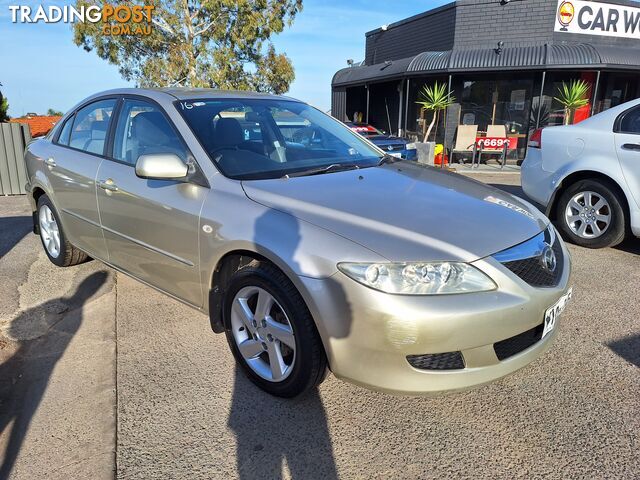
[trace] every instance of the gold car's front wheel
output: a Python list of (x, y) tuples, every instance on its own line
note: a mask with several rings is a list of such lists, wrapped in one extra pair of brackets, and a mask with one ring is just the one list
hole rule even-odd
[(241, 268), (233, 274), (226, 289), (224, 301), (224, 317), (227, 340), (236, 360), (250, 379), (261, 388), (271, 394), (283, 397), (294, 397), (319, 384), (324, 377), (326, 369), (326, 358), (319, 336), (312, 318), (298, 291), (282, 272), (269, 263), (256, 260)]

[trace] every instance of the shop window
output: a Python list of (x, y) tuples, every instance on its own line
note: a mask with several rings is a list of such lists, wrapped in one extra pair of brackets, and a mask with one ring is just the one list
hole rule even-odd
[[(543, 97), (541, 105), (539, 127), (562, 125), (569, 123), (578, 123), (591, 115), (593, 94), (593, 90), (596, 80), (596, 72), (586, 72), (556, 72), (548, 74), (546, 78)], [(587, 83), (588, 87), (586, 97), (588, 101), (586, 105), (576, 110), (573, 115), (559, 102), (557, 98), (563, 85), (575, 80), (581, 80)]]
[(460, 105), (457, 124), (468, 125), (478, 125), (478, 136), (484, 136), (491, 126), (504, 126), (507, 137), (517, 138), (516, 148), (509, 152), (509, 158), (520, 160), (524, 158), (532, 113), (531, 104), (534, 79), (533, 74), (525, 75), (496, 75), (472, 77), (461, 77), (455, 82), (456, 88), (454, 93)]
[(594, 112), (599, 113), (613, 107), (640, 97), (640, 85), (636, 74), (620, 73), (611, 73), (603, 72), (601, 75), (600, 84), (598, 91), (598, 99), (595, 105)]
[[(448, 77), (422, 77), (409, 80), (409, 95), (407, 108), (406, 125), (406, 136), (412, 139), (422, 141), (429, 126), (433, 118), (433, 111), (424, 111), (421, 106), (416, 103), (419, 98), (420, 92), (426, 85), (432, 86), (436, 83), (448, 85)], [(428, 140), (438, 143), (443, 143), (445, 136), (445, 112), (441, 112), (438, 117), (438, 121), (433, 126)]]

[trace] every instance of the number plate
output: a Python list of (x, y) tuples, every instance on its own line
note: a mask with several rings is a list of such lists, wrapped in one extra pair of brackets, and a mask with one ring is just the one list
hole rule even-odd
[(558, 318), (565, 308), (572, 295), (572, 288), (570, 288), (567, 293), (562, 296), (555, 304), (550, 307), (545, 311), (544, 320), (544, 326), (543, 330), (542, 337), (543, 338), (552, 331), (555, 327)]
[(401, 155), (403, 154), (399, 153), (389, 153), (389, 155), (399, 158), (401, 158)]

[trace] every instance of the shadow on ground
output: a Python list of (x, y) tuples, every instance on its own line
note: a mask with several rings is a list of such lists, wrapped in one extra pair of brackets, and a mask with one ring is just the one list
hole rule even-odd
[(620, 244), (613, 248), (632, 254), (640, 255), (640, 239), (636, 238), (628, 238)]
[(527, 199), (525, 194), (520, 185), (503, 184), (495, 183), (488, 184), (493, 187), (497, 188), (506, 192), (517, 196), (523, 198)]
[(44, 320), (50, 322), (46, 334), (33, 340), (21, 342), (16, 352), (0, 366), (0, 434), (4, 433), (11, 423), (11, 430), (0, 472), (0, 479), (8, 478), (19, 453), (30, 423), (44, 395), (52, 372), (79, 328), (83, 320), (82, 306), (94, 295), (107, 280), (108, 274), (103, 271), (94, 273), (85, 279), (71, 296), (53, 299), (24, 311), (12, 321), (7, 334), (12, 337), (12, 330), (21, 331), (27, 325)]
[(237, 442), (236, 453), (237, 471), (240, 479), (283, 479), (283, 465), (285, 461), (292, 479), (324, 478), (328, 480), (337, 479), (337, 474), (326, 414), (320, 396), (315, 389), (300, 398), (292, 400), (274, 397), (260, 390), (248, 380), (243, 372), (236, 368), (233, 398), (228, 424), (235, 433)]
[(625, 337), (608, 343), (610, 349), (628, 362), (640, 368), (640, 334)]
[(31, 217), (27, 216), (14, 216), (12, 217), (0, 217), (0, 231), (2, 234), (0, 237), (0, 258), (3, 257), (31, 231), (33, 227)]

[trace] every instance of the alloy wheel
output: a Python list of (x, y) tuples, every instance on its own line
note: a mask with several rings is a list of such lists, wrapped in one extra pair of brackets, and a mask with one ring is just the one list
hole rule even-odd
[(567, 205), (565, 212), (565, 220), (567, 225), (574, 234), (582, 238), (589, 239), (597, 238), (604, 234), (612, 221), (612, 211), (609, 204), (602, 194), (592, 191), (582, 191), (573, 196)]
[(59, 227), (51, 209), (47, 205), (43, 205), (39, 211), (39, 220), (40, 234), (43, 243), (47, 251), (51, 257), (56, 258), (60, 255), (60, 234)]
[(243, 287), (235, 296), (231, 310), (231, 326), (234, 339), (240, 353), (249, 367), (258, 375), (264, 379), (273, 382), (280, 382), (287, 378), (294, 367), (296, 356), (295, 338), (292, 326), (284, 310), (272, 295), (262, 288), (254, 286)]

